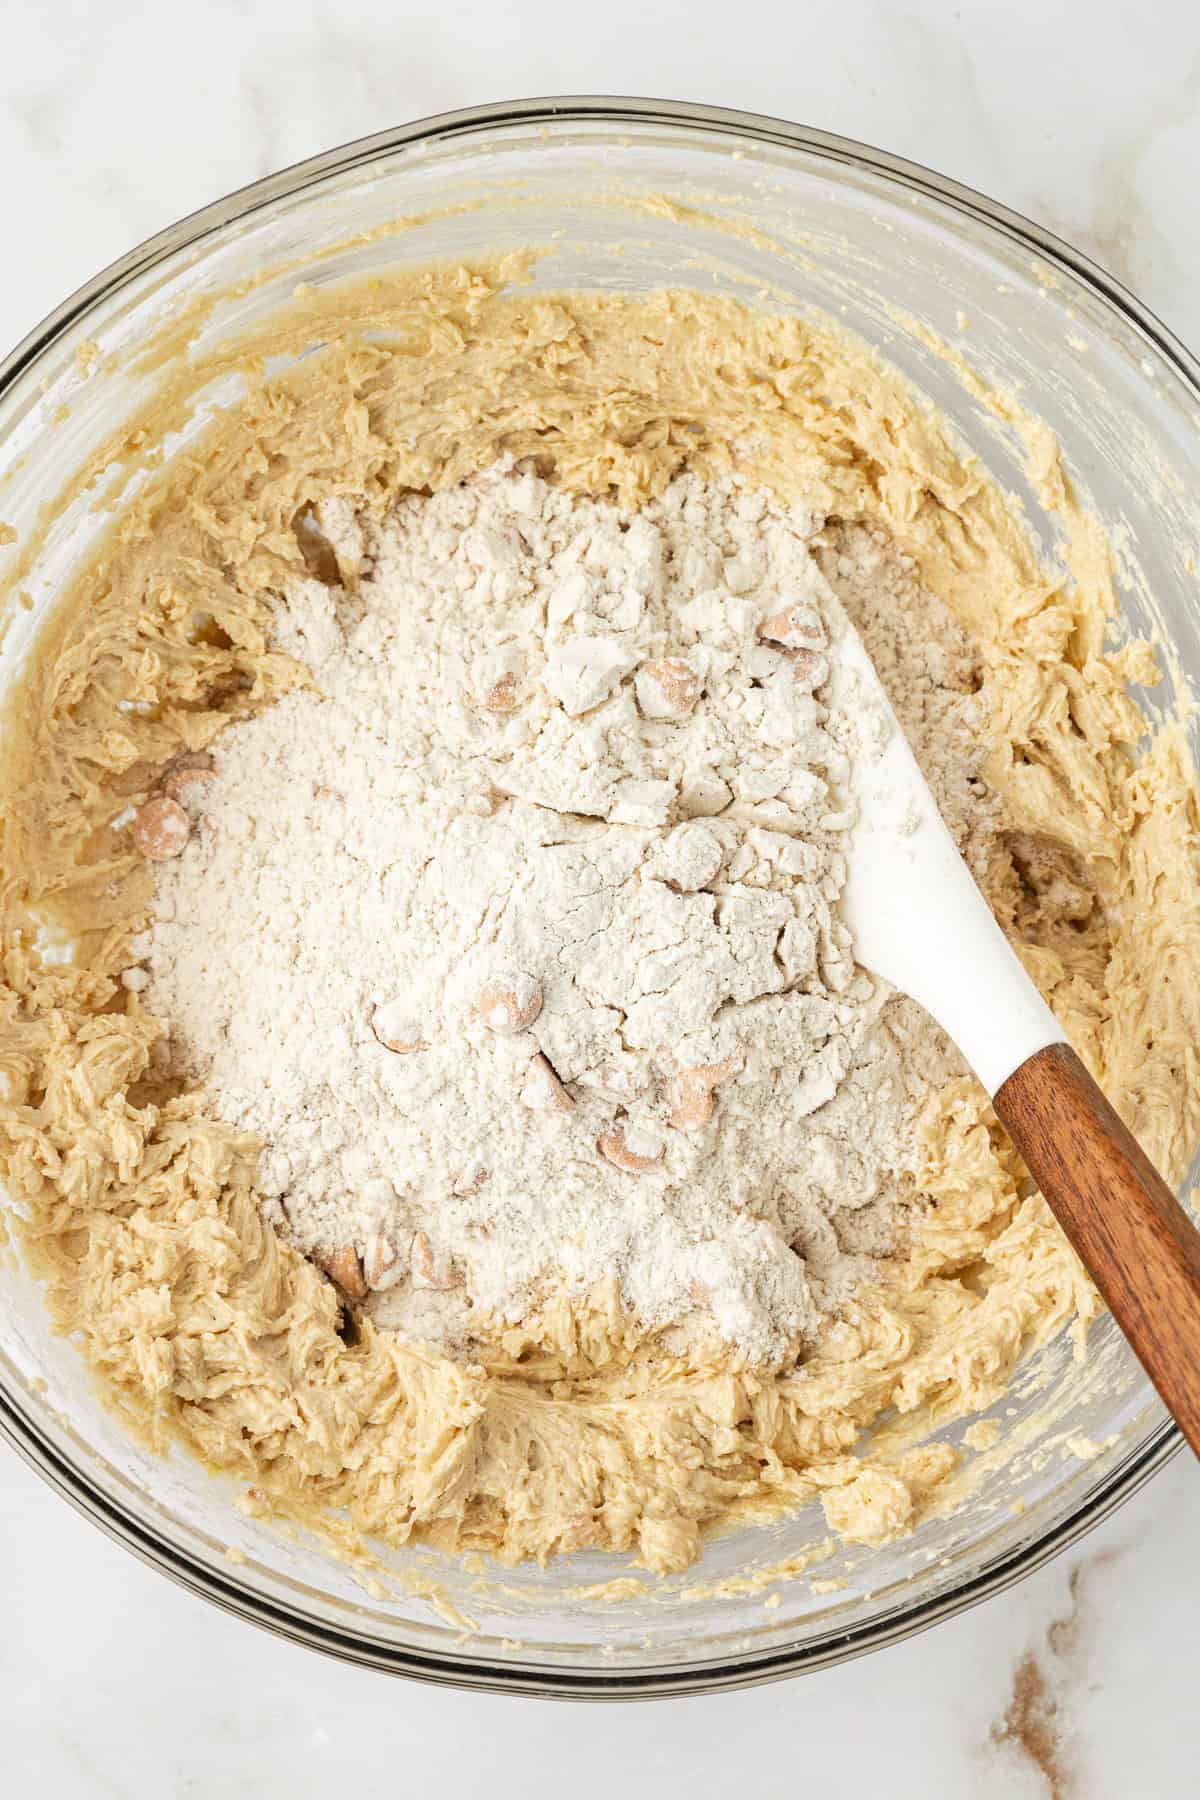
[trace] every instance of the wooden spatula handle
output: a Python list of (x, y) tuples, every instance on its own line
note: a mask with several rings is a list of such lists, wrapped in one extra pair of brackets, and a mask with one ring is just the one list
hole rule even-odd
[(1200, 1234), (1071, 1048), (1056, 1043), (1025, 1061), (995, 1094), (994, 1108), (1140, 1361), (1194, 1449), (1200, 1456)]

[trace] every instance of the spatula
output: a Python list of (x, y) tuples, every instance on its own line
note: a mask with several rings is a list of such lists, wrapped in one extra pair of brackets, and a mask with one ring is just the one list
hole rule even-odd
[(1149, 1376), (1192, 1446), (1200, 1455), (1200, 1233), (1085, 1068), (1002, 932), (955, 845), (857, 632), (844, 614), (835, 621), (832, 700), (879, 724), (874, 743), (854, 760), (858, 821), (849, 835), (843, 917), (855, 936), (857, 961), (921, 1004), (953, 1039), (991, 1096), (997, 1115)]

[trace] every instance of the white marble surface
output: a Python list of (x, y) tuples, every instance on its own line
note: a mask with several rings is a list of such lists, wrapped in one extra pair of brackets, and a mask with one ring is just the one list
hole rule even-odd
[[(579, 91), (674, 95), (773, 112), (880, 143), (977, 185), (1071, 237), (1134, 287), (1186, 339), (1200, 344), (1200, 42), (1192, 0), (1135, 8), (1108, 0), (977, 0), (973, 3), (763, 0), (611, 0), (587, 13), (564, 0), (361, 1), (341, 19), (312, 0), (222, 0), (172, 8), (126, 0), (8, 1), (0, 73), (0, 340), (6, 348), (79, 281), (151, 231), (223, 191), (327, 145), (433, 111), (515, 95)], [(457, 1795), (702, 1796), (735, 1788), (769, 1797), (805, 1790), (895, 1800), (937, 1794), (1140, 1800), (1195, 1793), (1200, 1729), (1193, 1688), (1200, 1643), (1200, 1473), (1183, 1458), (1084, 1544), (1005, 1596), (900, 1648), (808, 1680), (718, 1699), (600, 1709), (458, 1695), (384, 1681), (280, 1644), (173, 1589), (77, 1518), (13, 1457), (0, 1451), (0, 1765), (12, 1786), (54, 1796), (277, 1795), (316, 1791)], [(1021, 1667), (1044, 1680), (1061, 1770), (1047, 1775), (1003, 1730)]]

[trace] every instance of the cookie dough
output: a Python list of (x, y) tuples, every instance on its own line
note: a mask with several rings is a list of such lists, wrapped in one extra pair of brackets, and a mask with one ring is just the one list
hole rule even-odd
[[(585, 1305), (552, 1302), (466, 1367), (373, 1328), (345, 1331), (338, 1291), (265, 1224), (253, 1190), (258, 1143), (215, 1119), (203, 1093), (156, 1086), (149, 1054), (159, 1028), (118, 982), (149, 901), (149, 873), (114, 820), (146, 797), (168, 758), (207, 747), (229, 718), (269, 704), (305, 675), (270, 643), (271, 594), (307, 566), (299, 516), (322, 497), (444, 488), (505, 455), (528, 458), (568, 488), (638, 505), (685, 465), (808, 498), (835, 517), (883, 523), (981, 646), (994, 708), (989, 779), (1007, 823), (988, 885), (994, 907), (1071, 1037), (1161, 1167), (1178, 1177), (1200, 1127), (1193, 1047), (1200, 1033), (1200, 864), (1193, 768), (1174, 728), (1148, 741), (1125, 684), (1154, 674), (1146, 646), (1105, 647), (1114, 604), (1103, 537), (1080, 510), (1050, 445), (1037, 444), (1037, 478), (1064, 531), (1070, 574), (1047, 571), (988, 473), (870, 350), (816, 324), (684, 290), (650, 296), (534, 293), (512, 260), (306, 294), (223, 366), (243, 371), (246, 392), (184, 456), (153, 473), (52, 617), (5, 720), (0, 800), (4, 959), (0, 999), (0, 1173), (21, 1206), (16, 1224), (58, 1320), (76, 1334), (107, 1390), (153, 1439), (181, 1438), (212, 1466), (241, 1474), (270, 1503), (313, 1521), (342, 1508), (360, 1531), (515, 1560), (589, 1547), (634, 1552), (652, 1570), (679, 1570), (697, 1556), (705, 1529), (820, 1497), (837, 1532), (873, 1544), (910, 1529), (955, 1465), (935, 1427), (993, 1402), (1028, 1348), (1097, 1311), (1098, 1299), (971, 1080), (949, 1083), (922, 1120), (923, 1185), (934, 1198), (907, 1255), (787, 1374), (662, 1353), (600, 1287)], [(213, 369), (170, 364), (160, 398), (112, 456), (157, 444)], [(910, 1446), (862, 1436), (891, 1407), (921, 1426)], [(268, 357), (323, 345), (283, 374), (267, 375)]]

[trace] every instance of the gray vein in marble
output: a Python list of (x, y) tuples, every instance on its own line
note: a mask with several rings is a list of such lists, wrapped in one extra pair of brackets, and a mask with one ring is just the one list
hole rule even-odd
[(1013, 1671), (1010, 1697), (1003, 1715), (991, 1725), (989, 1745), (1008, 1752), (1040, 1777), (1047, 1800), (1086, 1800), (1078, 1759), (1080, 1733), (1075, 1717), (1098, 1627), (1095, 1584), (1126, 1552), (1123, 1546), (1108, 1548), (1074, 1564), (1068, 1580), (1068, 1610), (1048, 1624), (1040, 1643), (1022, 1653)]

